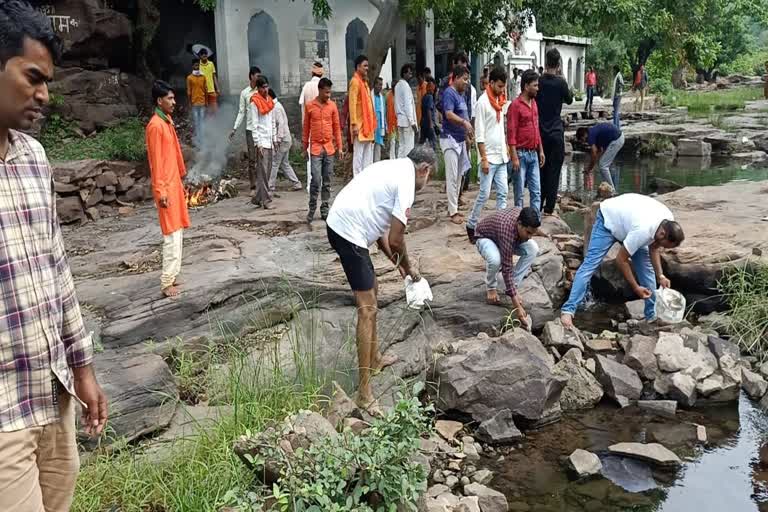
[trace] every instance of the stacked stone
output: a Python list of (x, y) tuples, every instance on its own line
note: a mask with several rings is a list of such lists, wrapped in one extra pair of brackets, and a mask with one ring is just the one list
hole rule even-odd
[(570, 290), (576, 272), (580, 266), (583, 260), (583, 256), (584, 244), (583, 239), (580, 235), (574, 234), (563, 234), (559, 235), (553, 235), (553, 239), (564, 260), (566, 267), (566, 277), (565, 288)]

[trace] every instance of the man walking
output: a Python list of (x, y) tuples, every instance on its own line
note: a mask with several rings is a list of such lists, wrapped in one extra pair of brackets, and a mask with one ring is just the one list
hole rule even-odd
[(390, 88), (386, 94), (387, 104), (387, 136), (389, 143), (389, 159), (394, 160), (397, 156), (397, 116), (395, 106), (395, 93), (394, 88)]
[(279, 171), (282, 171), (285, 176), (292, 184), (292, 190), (297, 191), (303, 188), (290, 163), (289, 156), (290, 150), (292, 146), (292, 138), (285, 108), (276, 96), (275, 92), (270, 88), (268, 93), (274, 102), (274, 119), (275, 123), (274, 150), (272, 162), (271, 173), (268, 182), (269, 191), (272, 196), (275, 196), (277, 176)]
[(187, 90), (187, 96), (193, 123), (195, 138), (195, 144), (200, 148), (203, 138), (203, 125), (205, 116), (206, 102), (206, 79), (202, 74), (199, 68), (200, 63), (198, 59), (194, 59), (192, 65), (192, 73), (186, 78)]
[(376, 119), (376, 130), (374, 140), (374, 149), (373, 162), (381, 161), (381, 156), (385, 141), (387, 132), (386, 98), (383, 92), (383, 78), (377, 77), (374, 83), (374, 88), (372, 94)]
[[(537, 243), (532, 239), (541, 224), (538, 212), (530, 206), (522, 209), (516, 208), (498, 210), (482, 220), (477, 226), (475, 243), (479, 252), (486, 262), (486, 277), (487, 303), (491, 305), (501, 305), (501, 300), (497, 293), (498, 275), (500, 268), (506, 287), (506, 293), (511, 299), (520, 322), (526, 327), (527, 315), (520, 297), (516, 292), (538, 254), (539, 249)], [(515, 255), (520, 257), (516, 265), (512, 264)]]
[(175, 109), (175, 94), (170, 85), (158, 79), (153, 85), (152, 93), (155, 104), (154, 114), (146, 128), (146, 145), (156, 205), (158, 209), (160, 225), (164, 238), (162, 257), (161, 290), (166, 297), (176, 297), (179, 293), (179, 286), (175, 281), (181, 269), (183, 241), (183, 230), (190, 226), (185, 190), (182, 180), (186, 173), (186, 168), (174, 124), (171, 116)]
[(271, 196), (268, 189), (268, 179), (271, 173), (273, 154), (273, 142), (275, 135), (274, 102), (268, 93), (269, 89), (268, 81), (265, 76), (261, 76), (255, 81), (256, 91), (251, 97), (250, 114), (253, 126), (252, 138), (256, 154), (255, 189), (253, 193), (251, 202), (257, 207), (261, 207), (265, 209), (271, 209)]
[(366, 56), (360, 55), (355, 60), (355, 72), (349, 86), (348, 94), (349, 104), (350, 132), (353, 143), (353, 175), (355, 176), (373, 162), (373, 149), (376, 126), (376, 118), (374, 113), (370, 90), (368, 83), (368, 60)]
[(661, 249), (678, 247), (685, 239), (681, 226), (675, 221), (672, 213), (665, 205), (654, 199), (644, 195), (629, 193), (603, 201), (600, 205), (592, 230), (587, 253), (575, 276), (569, 297), (561, 311), (561, 322), (566, 327), (572, 327), (574, 314), (584, 298), (592, 276), (616, 242), (622, 244), (616, 259), (616, 265), (637, 296), (645, 301), (645, 319), (652, 322), (655, 318), (655, 291), (657, 282), (662, 287), (671, 287), (670, 281), (664, 276), (661, 261)]
[(530, 205), (539, 213), (541, 205), (540, 165), (546, 163), (539, 128), (539, 119), (537, 103), (535, 99), (538, 91), (538, 74), (532, 70), (527, 70), (522, 74), (521, 81), (522, 94), (511, 103), (507, 113), (507, 141), (512, 170), (512, 178), (515, 206), (519, 208), (523, 207), (523, 196), (525, 187), (529, 189)]
[(553, 215), (556, 206), (561, 172), (565, 157), (564, 127), (561, 116), (563, 103), (570, 104), (574, 101), (570, 89), (562, 74), (562, 61), (558, 49), (550, 49), (545, 56), (546, 72), (539, 78), (539, 89), (536, 100), (540, 118), (540, 132), (542, 144), (544, 151), (544, 162), (541, 167), (542, 209), (544, 215)]
[(52, 170), (42, 145), (20, 130), (29, 131), (49, 101), (48, 84), (53, 78), (55, 61), (59, 56), (62, 42), (54, 35), (49, 18), (23, 1), (9, 0), (0, 3), (0, 228), (3, 240), (1, 284), (4, 298), (0, 301), (2, 389), (0, 397), (0, 510), (66, 512), (70, 509), (80, 464), (76, 436), (76, 408), (83, 407), (82, 424), (88, 435), (99, 436), (107, 422), (107, 399), (96, 379), (93, 364), (93, 342), (83, 322), (57, 216)]
[[(460, 52), (455, 55), (452, 61), (451, 70), (448, 76), (439, 83), (436, 110), (442, 115), (444, 115), (443, 100), (443, 96), (446, 90), (453, 85), (453, 83), (455, 76), (455, 68), (458, 66), (462, 66), (468, 73), (469, 67), (469, 63), (466, 53)], [(467, 107), (467, 119), (470, 120), (474, 117), (471, 109), (472, 105), (471, 89), (468, 85), (462, 93)]]
[(454, 224), (464, 224), (464, 218), (458, 211), (459, 196), (463, 175), (471, 166), (466, 142), (468, 135), (470, 139), (474, 134), (474, 130), (469, 118), (468, 107), (464, 97), (469, 85), (469, 73), (467, 68), (461, 65), (456, 65), (453, 71), (451, 84), (443, 93), (442, 97), (443, 119), (440, 143), (444, 156), (446, 180), (446, 191), (449, 217)]
[(466, 225), (466, 229), (471, 242), (474, 238), (474, 231), (481, 213), (490, 195), (492, 184), (496, 189), (496, 209), (501, 210), (506, 208), (508, 189), (507, 166), (509, 158), (505, 132), (507, 110), (509, 106), (505, 95), (507, 75), (501, 67), (495, 67), (490, 72), (488, 85), (478, 101), (476, 113), (475, 132), (480, 162), (480, 189)]
[(216, 68), (213, 62), (208, 59), (208, 51), (205, 49), (201, 49), (198, 55), (200, 62), (200, 70), (206, 80), (206, 88), (207, 96), (206, 101), (209, 115), (214, 115), (218, 110), (218, 97), (220, 89), (218, 79)]
[(614, 71), (615, 75), (613, 81), (613, 96), (612, 100), (613, 106), (613, 124), (617, 129), (621, 129), (620, 122), (620, 116), (622, 93), (623, 95), (624, 81), (619, 66), (614, 66)]
[(380, 353), (376, 326), (378, 282), (368, 249), (375, 241), (379, 248), (398, 268), (402, 277), (410, 276), (417, 283), (421, 278), (412, 266), (406, 248), (404, 237), (415, 195), (425, 187), (436, 162), (435, 153), (430, 147), (421, 145), (412, 150), (407, 158), (382, 161), (372, 165), (367, 171), (357, 176), (338, 194), (330, 211), (327, 222), (327, 233), (330, 244), (339, 256), (345, 274), (354, 294), (357, 307), (357, 327), (356, 332), (359, 373), (357, 405), (375, 415), (382, 414), (370, 386), (371, 373), (397, 362), (394, 357), (386, 357)]
[(397, 117), (398, 135), (399, 144), (398, 157), (403, 158), (408, 155), (415, 145), (415, 134), (418, 129), (413, 95), (409, 81), (412, 77), (412, 65), (406, 64), (401, 67), (400, 78), (395, 87), (395, 105)]
[[(586, 91), (587, 97), (585, 105), (585, 112), (587, 112), (589, 117), (593, 116), (592, 115), (593, 99), (594, 99), (595, 89), (597, 85), (597, 75), (593, 67), (590, 66), (585, 76)], [(546, 143), (545, 145), (545, 155), (546, 153)]]
[[(306, 106), (318, 96), (318, 84), (324, 73), (324, 69), (322, 63), (315, 61), (313, 64), (311, 72), (312, 76), (310, 80), (304, 84), (299, 99), (299, 104), (301, 108), (302, 118), (302, 127), (304, 122)], [(308, 158), (306, 163), (307, 177), (307, 193), (310, 189), (311, 163)]]
[(331, 99), (332, 82), (327, 78), (323, 78), (319, 81), (317, 98), (306, 104), (302, 140), (303, 150), (311, 160), (311, 181), (309, 201), (309, 209), (306, 219), (309, 224), (313, 221), (317, 206), (317, 197), (322, 185), (321, 208), (321, 216), (323, 220), (327, 219), (329, 208), (328, 204), (331, 194), (331, 177), (333, 170), (334, 159), (337, 154), (343, 159), (343, 147), (340, 121), (337, 106)]
[(419, 143), (423, 144), (428, 142), (436, 151), (437, 145), (435, 129), (435, 94), (436, 88), (434, 79), (430, 77), (426, 82), (427, 86), (426, 92), (422, 99), (422, 114), (419, 133), (420, 137)]
[(597, 165), (600, 169), (602, 181), (609, 183), (614, 191), (618, 193), (619, 179), (619, 172), (611, 173), (610, 169), (611, 165), (624, 144), (625, 140), (623, 133), (612, 124), (606, 122), (604, 123), (599, 123), (590, 128), (582, 127), (577, 129), (576, 137), (579, 142), (588, 144), (590, 148), (591, 160), (584, 172), (586, 176), (590, 177), (593, 169)]
[(643, 64), (641, 64), (635, 74), (633, 85), (636, 94), (635, 105), (635, 110), (641, 113), (644, 109), (644, 100), (648, 81), (648, 77)]
[(253, 143), (253, 134), (255, 130), (255, 121), (251, 115), (251, 98), (256, 91), (256, 81), (261, 75), (261, 70), (257, 67), (251, 67), (249, 71), (249, 85), (241, 91), (239, 101), (239, 110), (232, 130), (229, 136), (231, 141), (237, 130), (244, 120), (246, 121), (246, 128), (245, 133), (248, 158), (248, 170), (250, 186), (250, 196), (254, 197), (256, 190), (256, 149)]

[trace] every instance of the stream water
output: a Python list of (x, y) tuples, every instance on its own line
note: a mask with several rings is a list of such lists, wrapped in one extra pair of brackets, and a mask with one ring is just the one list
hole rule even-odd
[[(503, 461), (489, 459), (485, 464), (496, 472), (496, 476), (491, 486), (507, 495), (511, 511), (552, 512), (603, 512), (616, 511), (677, 512), (760, 512), (768, 510), (768, 471), (760, 470), (758, 451), (768, 439), (768, 417), (743, 395), (738, 404), (691, 411), (678, 411), (676, 419), (665, 419), (645, 413), (634, 407), (622, 409), (607, 405), (579, 413), (567, 414), (556, 424), (528, 433), (520, 448), (507, 455)], [(629, 442), (660, 442), (677, 453), (684, 461), (683, 466), (676, 471), (661, 471), (641, 462), (609, 455), (606, 450), (612, 443)], [(564, 470), (561, 460), (579, 447), (599, 455), (603, 464), (603, 475), (586, 481), (571, 481)], [(698, 445), (692, 422), (707, 427), (708, 441), (706, 445)]]

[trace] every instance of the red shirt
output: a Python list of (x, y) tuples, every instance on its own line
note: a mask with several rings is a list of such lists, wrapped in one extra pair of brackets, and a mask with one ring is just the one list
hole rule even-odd
[(541, 143), (541, 138), (539, 130), (539, 120), (537, 103), (532, 99), (530, 105), (524, 102), (521, 94), (512, 103), (507, 112), (507, 144), (514, 146), (518, 149), (523, 149), (528, 150), (537, 149)]
[(587, 72), (586, 77), (586, 85), (589, 86), (596, 86), (597, 82), (597, 77), (595, 72)]

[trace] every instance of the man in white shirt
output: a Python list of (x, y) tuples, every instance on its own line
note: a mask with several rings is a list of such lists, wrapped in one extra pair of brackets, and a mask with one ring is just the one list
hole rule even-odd
[(475, 118), (475, 134), (480, 160), (480, 189), (466, 224), (467, 233), (471, 241), (474, 237), (474, 231), (484, 206), (490, 195), (492, 184), (496, 189), (496, 210), (506, 208), (506, 201), (508, 193), (507, 164), (509, 157), (506, 139), (505, 123), (507, 110), (509, 106), (505, 95), (507, 75), (501, 67), (495, 67), (490, 71), (488, 88), (480, 97), (473, 111)]
[[(320, 80), (324, 74), (324, 69), (322, 64), (317, 61), (313, 63), (312, 70), (312, 78), (304, 84), (302, 91), (299, 98), (299, 105), (301, 106), (302, 122), (303, 127), (306, 104), (307, 105), (319, 96), (319, 89), (318, 85)], [(307, 193), (309, 193), (311, 181), (310, 177), (311, 173), (311, 162), (309, 157), (307, 160)]]
[(265, 209), (271, 209), (271, 196), (268, 189), (268, 179), (272, 169), (273, 149), (273, 142), (276, 131), (274, 113), (274, 100), (268, 95), (269, 85), (266, 77), (261, 76), (255, 81), (256, 91), (251, 97), (250, 112), (250, 121), (253, 125), (252, 131), (253, 143), (256, 153), (255, 187), (252, 191), (252, 204)]
[(248, 155), (248, 171), (249, 175), (251, 196), (254, 195), (256, 187), (256, 177), (255, 173), (256, 159), (256, 151), (253, 144), (252, 123), (250, 113), (251, 97), (256, 92), (255, 85), (256, 81), (261, 75), (261, 69), (255, 66), (250, 68), (249, 73), (249, 85), (241, 91), (239, 101), (239, 110), (232, 130), (229, 136), (230, 140), (232, 140), (237, 130), (245, 119), (246, 123), (246, 144)]
[(616, 264), (636, 295), (645, 300), (645, 319), (652, 322), (655, 318), (655, 291), (657, 280), (661, 287), (671, 287), (670, 281), (663, 274), (661, 262), (661, 249), (677, 248), (685, 238), (681, 226), (675, 221), (672, 213), (665, 205), (650, 197), (638, 194), (625, 194), (602, 201), (593, 227), (587, 254), (575, 276), (568, 301), (561, 308), (561, 321), (564, 326), (573, 327), (573, 315), (584, 298), (592, 276), (616, 241), (622, 244), (616, 259)]
[(411, 151), (406, 159), (382, 160), (369, 166), (342, 189), (332, 206), (327, 219), (327, 231), (329, 242), (339, 256), (343, 268), (354, 294), (358, 312), (357, 327), (357, 338), (359, 373), (358, 405), (372, 414), (380, 414), (379, 406), (371, 391), (370, 384), (371, 373), (396, 362), (396, 358), (387, 358), (380, 354), (376, 329), (378, 283), (368, 249), (376, 241), (379, 248), (398, 268), (402, 277), (410, 276), (416, 282), (421, 278), (411, 266), (404, 240), (406, 227), (415, 195), (425, 187), (436, 165), (435, 151), (427, 145), (420, 145)]
[(417, 123), (415, 105), (412, 90), (409, 81), (413, 75), (413, 68), (411, 64), (406, 64), (402, 66), (400, 74), (401, 78), (395, 86), (395, 111), (397, 116), (398, 136), (399, 145), (398, 148), (398, 158), (405, 158), (414, 147), (415, 143), (415, 133), (417, 129)]
[(301, 190), (302, 186), (291, 165), (289, 159), (289, 155), (292, 144), (292, 138), (286, 111), (284, 107), (277, 97), (274, 91), (270, 87), (269, 92), (270, 97), (274, 100), (274, 109), (273, 113), (275, 122), (274, 148), (272, 162), (271, 173), (268, 181), (268, 185), (270, 193), (273, 197), (279, 197), (275, 194), (276, 188), (276, 183), (278, 172), (282, 171), (285, 176), (292, 184), (292, 191)]

